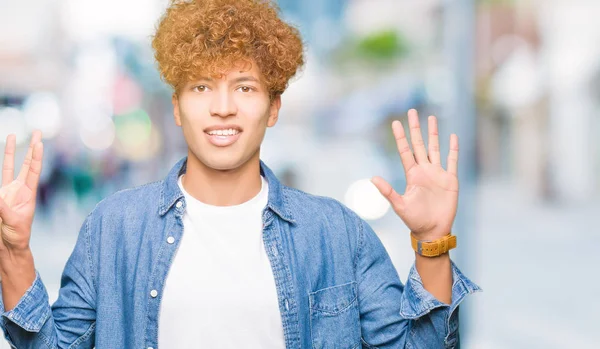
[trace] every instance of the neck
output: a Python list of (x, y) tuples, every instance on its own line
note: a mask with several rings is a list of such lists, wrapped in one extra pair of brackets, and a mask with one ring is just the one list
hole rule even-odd
[(183, 186), (187, 193), (196, 199), (206, 204), (217, 206), (227, 206), (238, 205), (250, 200), (258, 194), (261, 188), (260, 164), (259, 151), (244, 164), (237, 168), (229, 170), (217, 170), (209, 167), (201, 162), (188, 150), (188, 155), (186, 172), (182, 179)]

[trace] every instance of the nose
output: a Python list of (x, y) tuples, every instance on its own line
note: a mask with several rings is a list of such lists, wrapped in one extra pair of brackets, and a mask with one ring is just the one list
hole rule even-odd
[(219, 91), (218, 93), (214, 93), (211, 101), (210, 108), (210, 112), (211, 116), (226, 117), (230, 116), (235, 115), (237, 111), (237, 107), (235, 103), (234, 98), (228, 92), (224, 91)]

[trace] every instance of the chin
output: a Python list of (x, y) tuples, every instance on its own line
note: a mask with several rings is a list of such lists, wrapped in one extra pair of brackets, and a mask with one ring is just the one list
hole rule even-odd
[(258, 158), (258, 148), (257, 151), (251, 153), (236, 151), (237, 149), (228, 149), (228, 151), (200, 151), (196, 152), (192, 150), (187, 154), (194, 157), (192, 161), (197, 162), (199, 166), (218, 171), (229, 171), (239, 169), (249, 162), (253, 161), (254, 157)]
[(199, 162), (203, 164), (204, 166), (213, 170), (223, 171), (227, 171), (234, 170), (242, 166), (245, 162), (240, 156), (234, 156), (230, 157), (216, 154), (212, 156), (199, 157)]

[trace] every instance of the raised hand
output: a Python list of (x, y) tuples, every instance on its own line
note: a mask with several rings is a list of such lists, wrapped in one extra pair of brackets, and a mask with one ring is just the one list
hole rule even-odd
[(16, 144), (16, 137), (13, 133), (7, 137), (2, 172), (2, 186), (0, 190), (0, 251), (27, 250), (29, 246), (31, 229), (36, 203), (36, 195), (42, 166), (43, 148), (40, 131), (34, 131), (26, 157), (16, 179), (14, 179), (14, 167)]
[(390, 184), (380, 177), (374, 177), (370, 180), (388, 200), (396, 213), (404, 222), (418, 240), (434, 240), (444, 236), (451, 232), (452, 225), (456, 215), (458, 200), (458, 182), (457, 173), (458, 151), (458, 137), (453, 133), (450, 138), (450, 148), (447, 160), (447, 170), (441, 166), (437, 120), (435, 116), (429, 116), (428, 121), (428, 150), (426, 150), (421, 131), (417, 111), (411, 108), (408, 113), (410, 133), (413, 152), (410, 148), (401, 122), (396, 120), (392, 123), (392, 127), (397, 146), (405, 173), (407, 185), (403, 195), (398, 194)]

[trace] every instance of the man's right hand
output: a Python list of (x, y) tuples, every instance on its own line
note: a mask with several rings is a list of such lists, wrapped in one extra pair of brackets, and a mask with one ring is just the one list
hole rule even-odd
[(31, 252), (29, 245), (32, 225), (36, 203), (36, 195), (42, 167), (43, 148), (40, 131), (34, 131), (27, 154), (18, 176), (14, 180), (14, 161), (16, 146), (16, 137), (12, 134), (7, 137), (2, 172), (2, 186), (0, 190), (0, 274), (2, 282), (2, 296), (6, 312), (15, 306), (35, 280), (35, 269)]
[(7, 137), (2, 172), (2, 186), (0, 190), (0, 230), (1, 234), (0, 245), (0, 254), (9, 252), (29, 249), (30, 234), (36, 203), (36, 194), (42, 167), (43, 145), (40, 131), (34, 131), (27, 154), (17, 178), (14, 180), (14, 168), (16, 144), (16, 137), (12, 134)]

